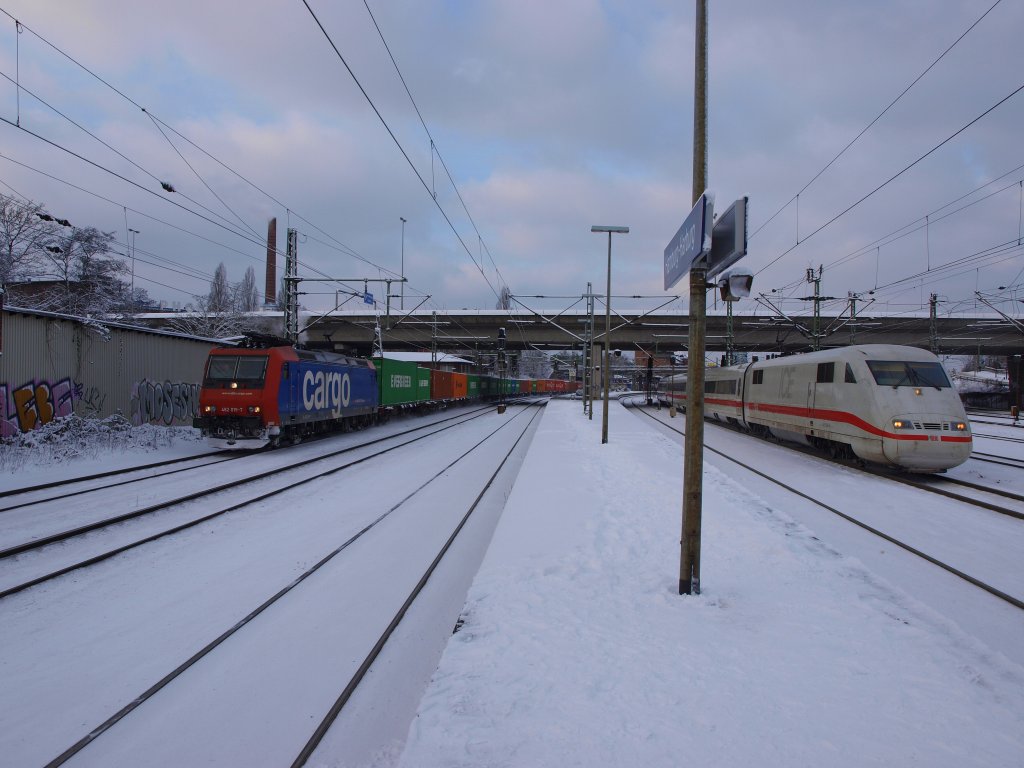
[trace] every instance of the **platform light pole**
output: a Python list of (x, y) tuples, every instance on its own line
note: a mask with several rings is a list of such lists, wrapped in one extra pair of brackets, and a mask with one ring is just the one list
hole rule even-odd
[(611, 291), (611, 249), (613, 233), (624, 234), (629, 234), (629, 227), (623, 226), (607, 226), (593, 225), (590, 231), (608, 234), (607, 283), (606, 302), (606, 319), (603, 358), (604, 397), (602, 431), (602, 444), (606, 444), (608, 440), (608, 421), (609, 409), (610, 377), (610, 313)]
[(135, 236), (141, 232), (137, 229), (129, 228), (129, 232), (131, 235), (131, 288), (130, 303), (132, 315), (135, 316), (135, 285), (134, 281), (135, 275)]
[(401, 248), (401, 276), (403, 280), (401, 287), (400, 308), (404, 312), (404, 289), (405, 279), (404, 270), (404, 239), (405, 225), (407, 221), (404, 217), (399, 217), (402, 225)]

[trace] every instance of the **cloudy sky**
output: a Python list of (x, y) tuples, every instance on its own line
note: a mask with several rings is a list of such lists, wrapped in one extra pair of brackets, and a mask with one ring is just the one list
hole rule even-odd
[[(691, 207), (695, 3), (690, 0), (307, 0), (341, 57), (302, 1), (0, 0), (0, 190), (28, 198), (76, 224), (112, 231), (121, 250), (135, 228), (136, 280), (155, 298), (182, 303), (205, 290), (220, 261), (235, 281), (252, 265), (262, 288), (266, 221), (277, 216), (280, 248), (288, 225), (299, 230), (300, 277), (380, 278), (401, 272), (403, 234), (407, 309), (429, 294), (425, 307), (492, 308), (503, 284), (518, 296), (579, 297), (588, 281), (603, 292), (607, 241), (589, 231), (593, 224), (627, 225), (631, 232), (614, 240), (613, 295), (642, 295), (631, 303), (652, 308), (670, 294), (662, 286), (663, 251)], [(823, 266), (822, 294), (842, 297), (852, 290), (896, 312), (917, 309), (937, 292), (944, 312), (964, 308), (978, 289), (1010, 313), (1024, 307), (1024, 251), (1021, 247), (1024, 99), (1024, 61), (1024, 3), (1014, 0), (870, 0), (860, 2), (711, 0), (709, 182), (721, 211), (735, 197), (749, 196), (750, 249), (744, 263), (756, 273), (755, 288), (794, 313), (806, 308), (806, 269)], [(336, 285), (304, 283), (308, 308), (330, 307)], [(573, 298), (522, 299), (531, 306), (566, 307)], [(875, 123), (809, 186), (809, 182), (875, 119)], [(881, 116), (885, 109), (934, 62), (934, 66)]]

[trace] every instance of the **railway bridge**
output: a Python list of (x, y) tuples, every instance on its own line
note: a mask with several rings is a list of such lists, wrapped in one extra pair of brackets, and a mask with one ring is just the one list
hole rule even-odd
[[(390, 314), (340, 310), (323, 316), (302, 314), (300, 321), (304, 342), (313, 347), (370, 353), (379, 327), (383, 347), (388, 350), (491, 351), (496, 345), (500, 327), (506, 330), (506, 349), (580, 350), (589, 340), (594, 344), (604, 344), (604, 318), (601, 314), (592, 319), (585, 311), (469, 310), (394, 312)], [(815, 334), (821, 347), (845, 346), (856, 343), (902, 344), (936, 350), (944, 354), (975, 354), (1009, 356), (1024, 354), (1024, 331), (996, 313), (930, 318), (927, 313), (890, 315), (838, 316), (782, 316), (762, 313), (736, 313), (731, 319), (733, 349), (752, 353), (787, 353), (811, 350)], [(678, 311), (612, 310), (610, 344), (616, 349), (654, 353), (686, 350), (688, 338), (688, 314)], [(724, 312), (708, 311), (706, 334), (708, 350), (726, 350), (730, 321)]]

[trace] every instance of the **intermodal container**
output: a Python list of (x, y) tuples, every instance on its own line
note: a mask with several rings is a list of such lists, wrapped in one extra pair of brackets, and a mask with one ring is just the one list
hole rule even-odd
[(452, 373), (453, 383), (454, 399), (466, 399), (468, 391), (468, 375), (463, 373)]
[[(447, 371), (431, 370), (431, 398), (436, 401), (454, 400), (457, 396), (456, 391), (455, 374)], [(464, 381), (463, 384), (463, 393), (465, 386)]]
[(379, 401), (380, 406), (387, 407), (406, 405), (423, 402), (430, 399), (429, 371), (421, 368), (414, 363), (384, 358), (374, 358), (373, 361), (378, 371)]
[(480, 399), (483, 395), (482, 390), (482, 377), (479, 375), (468, 374), (467, 377), (467, 399), (474, 400)]

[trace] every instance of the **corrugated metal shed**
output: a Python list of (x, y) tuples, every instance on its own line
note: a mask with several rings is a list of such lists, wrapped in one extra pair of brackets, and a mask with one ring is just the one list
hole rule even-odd
[(4, 308), (0, 323), (0, 437), (33, 429), (58, 417), (74, 413), (102, 418), (118, 412), (136, 424), (190, 425), (198, 407), (198, 393), (207, 353), (218, 341), (45, 312)]

